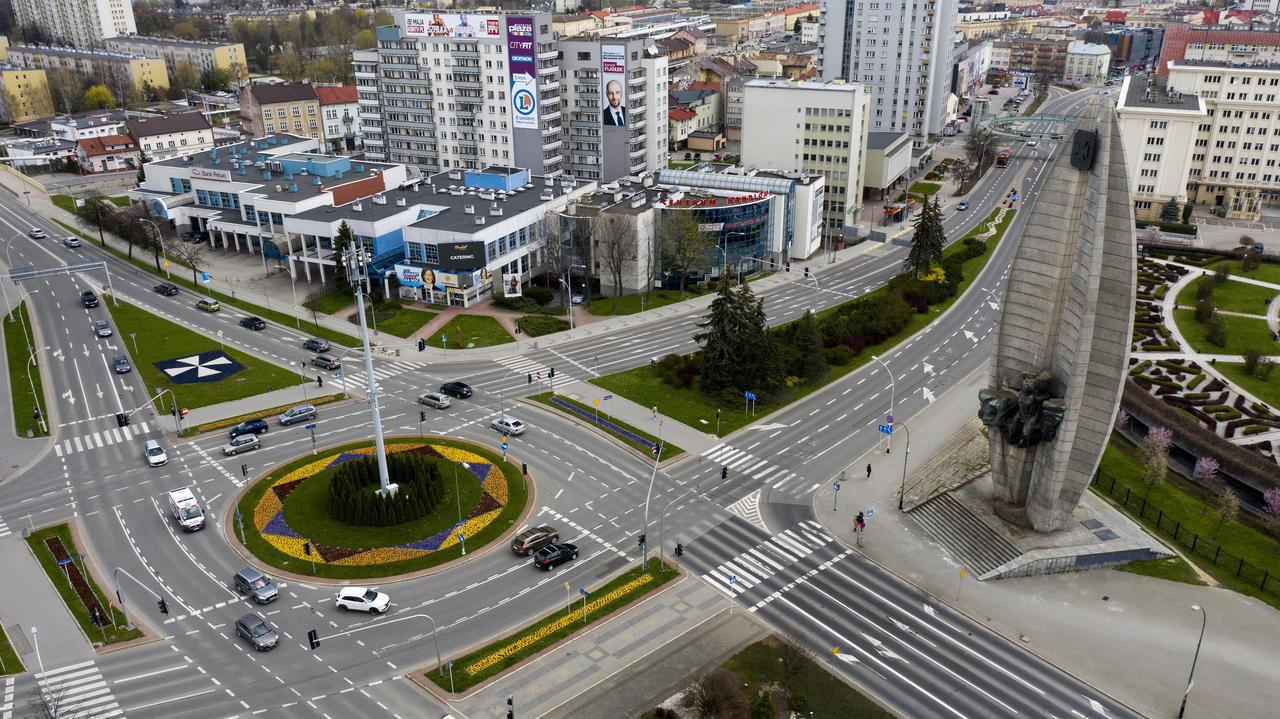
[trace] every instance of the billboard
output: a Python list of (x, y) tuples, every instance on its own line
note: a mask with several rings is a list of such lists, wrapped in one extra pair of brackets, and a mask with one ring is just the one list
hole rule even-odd
[(521, 297), (522, 295), (521, 277), (518, 272), (513, 274), (503, 274), (503, 295), (508, 298)]
[(538, 129), (536, 80), (537, 68), (535, 40), (533, 18), (526, 16), (507, 16), (506, 21), (509, 73), (513, 123), (514, 128)]
[(604, 100), (601, 111), (603, 163), (603, 180), (608, 181), (627, 175), (629, 170), (628, 143), (630, 119), (627, 115), (626, 90), (627, 86), (626, 67), (626, 45), (604, 44), (601, 48), (601, 80)]
[(442, 243), (438, 246), (439, 258), (439, 266), (446, 270), (469, 270), (484, 267), (486, 263), (485, 248), (485, 243), (481, 241), (474, 241), (470, 242)]
[(501, 16), (494, 15), (461, 14), (449, 13), (405, 13), (403, 33), (408, 36), (454, 38), (497, 38), (501, 36)]

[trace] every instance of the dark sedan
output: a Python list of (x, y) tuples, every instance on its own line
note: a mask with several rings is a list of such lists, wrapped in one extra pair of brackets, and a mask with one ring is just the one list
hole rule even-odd
[(439, 391), (447, 395), (461, 399), (472, 397), (473, 392), (472, 388), (467, 384), (457, 381), (452, 381), (441, 385)]
[(229, 431), (230, 438), (233, 439), (241, 435), (250, 434), (260, 434), (268, 431), (269, 427), (266, 421), (260, 418), (253, 418), (242, 422), (232, 427)]
[(576, 545), (568, 543), (558, 543), (545, 546), (534, 554), (533, 564), (537, 567), (549, 571), (555, 566), (577, 558), (578, 552)]
[(239, 320), (239, 326), (258, 331), (265, 329), (267, 325), (264, 320), (255, 316), (249, 316)]
[(179, 289), (177, 285), (170, 282), (163, 282), (153, 286), (153, 291), (164, 296), (174, 296), (179, 293)]

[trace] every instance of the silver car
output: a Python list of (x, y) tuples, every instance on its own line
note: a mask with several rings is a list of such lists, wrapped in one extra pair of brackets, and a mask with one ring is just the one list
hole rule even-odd
[(275, 631), (262, 617), (255, 613), (248, 613), (236, 621), (236, 631), (239, 636), (247, 641), (256, 651), (267, 651), (277, 646), (279, 638)]
[(447, 396), (437, 392), (428, 392), (420, 395), (418, 401), (420, 404), (440, 409), (448, 408), (451, 404), (451, 399)]
[(255, 450), (260, 448), (260, 441), (257, 434), (243, 434), (233, 438), (226, 444), (222, 448), (222, 453), (227, 456), (233, 456), (242, 452), (247, 451)]
[(94, 322), (94, 331), (96, 336), (102, 338), (113, 336), (113, 331), (109, 323), (104, 320), (99, 320)]

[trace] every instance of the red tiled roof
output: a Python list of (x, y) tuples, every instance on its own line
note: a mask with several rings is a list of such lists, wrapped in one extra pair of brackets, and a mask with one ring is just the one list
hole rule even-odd
[(348, 86), (326, 87), (320, 86), (315, 88), (316, 93), (320, 105), (353, 104), (357, 103), (357, 91), (354, 85)]
[(670, 119), (678, 121), (684, 121), (692, 119), (698, 114), (695, 111), (684, 108), (678, 108), (670, 110), (668, 114)]
[(1105, 13), (1103, 20), (1104, 22), (1113, 23), (1119, 23), (1123, 24), (1126, 20), (1127, 16), (1126, 12), (1118, 10), (1110, 10)]
[(107, 135), (109, 136), (91, 137), (82, 139), (77, 142), (78, 146), (83, 149), (86, 155), (91, 157), (118, 152), (127, 152), (137, 149), (133, 139), (127, 135)]
[(794, 15), (794, 14), (811, 12), (820, 9), (819, 5), (815, 3), (805, 3), (785, 8), (783, 11), (785, 15)]

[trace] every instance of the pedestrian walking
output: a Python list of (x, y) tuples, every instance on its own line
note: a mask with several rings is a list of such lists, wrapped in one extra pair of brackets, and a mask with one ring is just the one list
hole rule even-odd
[(318, 374), (316, 377), (316, 379), (318, 387), (323, 387), (323, 380), (322, 376)]
[(657, 415), (657, 409), (656, 405), (652, 407), (651, 412), (651, 418), (656, 419)]
[(868, 479), (872, 478), (871, 477), (872, 471), (872, 467), (870, 463), (869, 462), (866, 468), (867, 478)]

